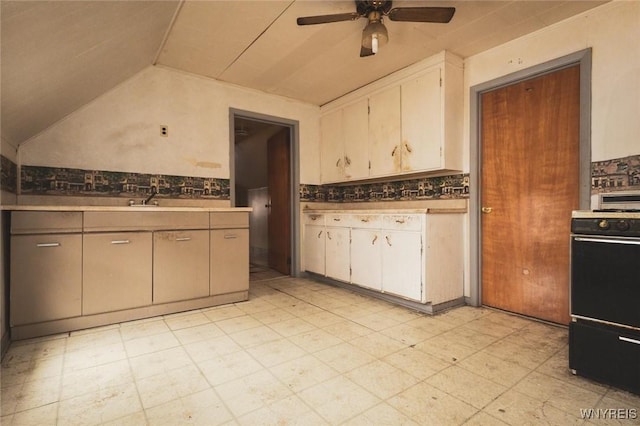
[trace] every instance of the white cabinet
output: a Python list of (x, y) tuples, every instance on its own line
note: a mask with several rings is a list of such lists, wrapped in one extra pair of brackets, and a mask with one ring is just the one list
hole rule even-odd
[(304, 225), (304, 270), (323, 275), (325, 274), (325, 237), (324, 214), (304, 214)]
[(370, 177), (386, 176), (401, 172), (401, 133), (400, 86), (394, 86), (369, 97), (369, 147)]
[(338, 280), (424, 304), (436, 305), (461, 299), (463, 295), (463, 255), (462, 250), (463, 210), (454, 212), (447, 209), (438, 214), (415, 213), (368, 213), (360, 211), (346, 211), (326, 214), (311, 212), (304, 214), (305, 232), (304, 258), (306, 270)]
[(402, 70), (324, 106), (321, 121), (321, 166), (323, 183), (332, 183), (371, 178), (400, 176), (407, 174), (438, 172), (459, 172), (462, 168), (463, 68), (461, 59), (447, 52), (443, 52), (425, 61)]
[(321, 172), (323, 182), (330, 183), (367, 178), (369, 173), (368, 150), (368, 100), (364, 98), (343, 108), (321, 116)]
[(402, 170), (410, 172), (425, 170), (435, 170), (441, 167), (441, 157), (443, 136), (442, 127), (441, 76), (441, 68), (438, 67), (401, 84), (402, 137)]
[(382, 291), (382, 216), (378, 214), (364, 214), (350, 214), (351, 238), (350, 252), (351, 266), (351, 283), (379, 291)]
[(346, 282), (350, 282), (350, 229), (347, 227), (326, 226), (326, 233), (325, 245), (326, 268), (325, 272), (327, 276)]

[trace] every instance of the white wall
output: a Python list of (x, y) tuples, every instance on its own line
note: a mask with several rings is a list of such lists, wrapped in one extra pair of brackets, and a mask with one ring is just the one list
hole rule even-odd
[(614, 1), (559, 23), (471, 57), (465, 59), (465, 122), (464, 126), (465, 150), (465, 170), (469, 171), (469, 91), (470, 87), (588, 48), (592, 48), (592, 162), (640, 154), (640, 122), (638, 115), (640, 108), (640, 49), (638, 45), (640, 38), (640, 1)]
[[(300, 181), (304, 183), (319, 183), (319, 107), (293, 100), (231, 85), (166, 68), (150, 66), (122, 84), (19, 146), (20, 164), (60, 167), (204, 177), (229, 178), (229, 107), (298, 121), (300, 125)], [(169, 137), (160, 137), (160, 125), (168, 125)]]

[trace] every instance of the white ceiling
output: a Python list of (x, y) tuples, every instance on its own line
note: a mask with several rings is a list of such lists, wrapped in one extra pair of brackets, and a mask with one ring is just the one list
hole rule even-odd
[(263, 91), (321, 105), (395, 71), (445, 49), (464, 58), (600, 5), (606, 1), (501, 0), (425, 1), (394, 1), (394, 6), (454, 6), (456, 13), (449, 25), (384, 21), (389, 31), (389, 42), (376, 56), (359, 58), (361, 34), (366, 19), (300, 27), (296, 25), (296, 17), (355, 11), (354, 1), (281, 0), (177, 1), (17, 1), (1, 0), (1, 77), (2, 137), (15, 145), (25, 141), (151, 64), (157, 64)]

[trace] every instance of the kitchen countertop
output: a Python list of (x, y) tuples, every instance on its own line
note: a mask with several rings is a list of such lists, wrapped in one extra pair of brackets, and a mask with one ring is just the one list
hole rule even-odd
[(119, 212), (223, 212), (250, 212), (254, 210), (249, 207), (176, 207), (150, 206), (86, 206), (42, 205), (6, 205), (1, 207), (2, 210), (11, 211), (81, 211), (79, 212), (90, 211)]

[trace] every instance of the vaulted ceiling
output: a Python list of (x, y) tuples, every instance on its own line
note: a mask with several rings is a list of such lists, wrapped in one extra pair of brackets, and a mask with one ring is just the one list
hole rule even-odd
[(374, 56), (359, 58), (362, 31), (366, 19), (300, 27), (296, 23), (296, 17), (351, 12), (356, 9), (353, 1), (276, 0), (156, 1), (17, 1), (1, 0), (1, 115), (2, 137), (15, 145), (25, 141), (150, 65), (160, 65), (320, 105), (445, 49), (465, 58), (600, 5), (606, 1), (587, 0), (543, 1), (508, 0), (492, 1), (484, 0), (394, 1), (394, 7), (423, 6), (452, 6), (457, 10), (450, 24), (439, 24), (384, 21), (389, 33), (389, 43)]

